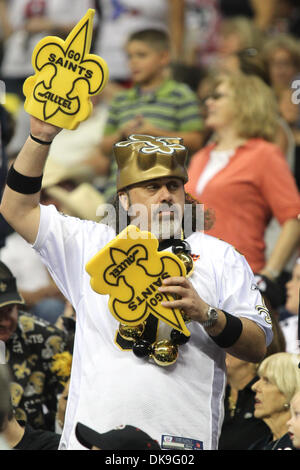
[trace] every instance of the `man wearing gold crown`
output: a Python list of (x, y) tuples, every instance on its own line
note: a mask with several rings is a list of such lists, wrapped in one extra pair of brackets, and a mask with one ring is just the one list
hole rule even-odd
[[(121, 209), (129, 214), (129, 221), (153, 232), (160, 241), (159, 250), (172, 251), (186, 261), (188, 276), (162, 277), (156, 292), (165, 295), (163, 305), (167, 309), (179, 308), (190, 333), (189, 337), (152, 315), (148, 316), (145, 324), (132, 327), (120, 326), (108, 309), (108, 296), (93, 291), (85, 267), (90, 259), (116, 237), (116, 230), (106, 224), (81, 220), (58, 213), (54, 206), (44, 206), (39, 203), (42, 176), (50, 143), (61, 129), (31, 117), (31, 133), (9, 173), (0, 211), (6, 219), (33, 247), (40, 255), (63, 294), (72, 303), (77, 315), (76, 335), (70, 387), (65, 424), (60, 445), (60, 449), (82, 449), (75, 436), (75, 424), (79, 421), (101, 433), (121, 425), (132, 425), (142, 429), (158, 442), (163, 449), (197, 449), (216, 450), (223, 417), (223, 398), (226, 379), (225, 368), (225, 352), (254, 363), (262, 360), (272, 339), (272, 325), (268, 311), (255, 284), (253, 275), (244, 257), (231, 246), (200, 231), (182, 234), (182, 222), (187, 198), (183, 188), (187, 178), (185, 166), (186, 150), (180, 139), (134, 135), (115, 145), (114, 150), (119, 169), (117, 187)], [(117, 277), (127, 265), (124, 259), (112, 273)], [(133, 310), (147, 303), (140, 297), (131, 306)], [(139, 217), (130, 210), (138, 205), (144, 208)], [(135, 259), (133, 254), (127, 257), (128, 266)], [(155, 285), (153, 281), (149, 286), (150, 294)]]

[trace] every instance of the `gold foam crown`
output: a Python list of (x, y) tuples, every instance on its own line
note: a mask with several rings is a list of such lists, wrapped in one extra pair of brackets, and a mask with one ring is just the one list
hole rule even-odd
[(128, 137), (128, 140), (119, 142), (114, 145), (114, 154), (118, 165), (117, 186), (118, 191), (128, 186), (145, 181), (157, 178), (168, 177), (176, 177), (181, 179), (186, 183), (188, 179), (185, 163), (187, 155), (187, 148), (182, 144), (183, 140), (178, 137), (174, 138), (164, 137), (155, 137), (148, 135), (133, 134)]

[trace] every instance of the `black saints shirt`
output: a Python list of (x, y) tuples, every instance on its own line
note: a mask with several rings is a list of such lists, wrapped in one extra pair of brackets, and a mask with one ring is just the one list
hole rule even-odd
[(278, 439), (277, 440), (273, 440), (273, 436), (271, 432), (270, 432), (268, 436), (256, 442), (251, 446), (250, 446), (249, 450), (299, 450), (294, 447), (292, 442), (288, 433), (285, 434)]
[(28, 313), (19, 311), (19, 316), (17, 329), (13, 335), (6, 343), (6, 361), (10, 367), (12, 376), (11, 387), (11, 397), (16, 419), (24, 421), (31, 425), (35, 429), (42, 429), (52, 431), (55, 429), (55, 417), (57, 405), (57, 396), (62, 390), (62, 385), (58, 376), (51, 369), (53, 362), (53, 356), (64, 351), (66, 346), (64, 332), (47, 322)]
[(24, 429), (24, 434), (22, 438), (14, 448), (14, 450), (58, 450), (60, 440), (61, 436), (57, 433), (48, 431), (40, 430), (34, 430), (29, 424), (19, 421), (19, 423)]

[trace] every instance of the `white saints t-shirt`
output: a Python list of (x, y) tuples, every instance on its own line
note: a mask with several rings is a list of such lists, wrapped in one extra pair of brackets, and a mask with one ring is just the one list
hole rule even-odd
[[(78, 421), (101, 433), (126, 424), (133, 425), (142, 429), (161, 444), (164, 436), (175, 436), (180, 443), (183, 438), (195, 440), (204, 450), (216, 449), (223, 418), (223, 399), (225, 383), (225, 353), (211, 339), (200, 324), (196, 322), (187, 323), (191, 334), (189, 342), (179, 348), (179, 357), (176, 364), (163, 368), (150, 361), (136, 358), (131, 350), (125, 352), (115, 342), (118, 323), (108, 310), (108, 296), (99, 295), (90, 287), (90, 277), (85, 270), (86, 263), (116, 235), (113, 229), (103, 224), (81, 220), (58, 213), (54, 206), (41, 206), (41, 218), (38, 236), (33, 246), (39, 252), (58, 286), (76, 310), (77, 320), (70, 388), (64, 428), (59, 449), (84, 449), (77, 441), (74, 430)], [(252, 319), (265, 331), (267, 344), (272, 340), (272, 330), (267, 312), (262, 307), (262, 299), (255, 285), (253, 275), (245, 259), (229, 244), (202, 233), (194, 233), (187, 239), (195, 256), (199, 257), (195, 262), (195, 268), (190, 280), (200, 296), (207, 303), (230, 313)], [(159, 321), (159, 337), (164, 338), (171, 328)]]

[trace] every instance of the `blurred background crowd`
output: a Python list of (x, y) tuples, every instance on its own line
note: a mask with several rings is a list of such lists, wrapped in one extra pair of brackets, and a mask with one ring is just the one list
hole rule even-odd
[[(43, 182), (42, 203), (55, 205), (64, 213), (85, 219), (99, 221), (96, 211), (99, 204), (111, 201), (115, 194), (116, 168), (112, 152), (113, 144), (135, 133), (157, 136), (182, 137), (189, 151), (187, 192), (214, 212), (214, 224), (207, 233), (229, 242), (246, 257), (255, 275), (257, 284), (271, 313), (274, 327), (274, 339), (264, 363), (255, 365), (227, 357), (228, 381), (225, 400), (225, 418), (219, 449), (265, 448), (287, 434), (293, 393), (300, 390), (298, 319), (300, 276), (300, 193), (300, 0), (128, 0), (0, 0), (0, 134), (0, 193), (3, 189), (8, 168), (20, 150), (29, 133), (29, 118), (23, 109), (24, 98), (22, 87), (24, 80), (33, 73), (31, 58), (33, 48), (43, 36), (52, 35), (64, 38), (90, 7), (96, 10), (92, 48), (92, 52), (104, 58), (109, 67), (109, 82), (101, 95), (93, 98), (93, 114), (74, 131), (62, 130), (51, 146)], [(64, 365), (52, 421), (32, 419), (32, 427), (59, 434), (62, 428), (74, 334), (77, 314), (59, 291), (35, 251), (0, 218), (0, 259), (16, 277), (18, 290), (22, 296), (22, 330), (27, 315), (32, 315), (54, 328), (63, 340), (58, 347), (52, 346), (52, 355), (70, 353), (56, 358)], [(20, 419), (30, 422), (30, 411), (22, 409), (22, 400), (14, 395)], [(19, 361), (14, 380), (34, 376), (21, 370)], [(5, 279), (8, 273), (0, 268), (0, 311), (1, 307), (1, 274)], [(288, 372), (292, 391), (281, 378)], [(268, 379), (275, 389), (270, 392), (266, 385)], [(279, 395), (284, 397), (280, 409), (274, 409), (280, 402)], [(60, 369), (54, 365), (54, 374)]]

